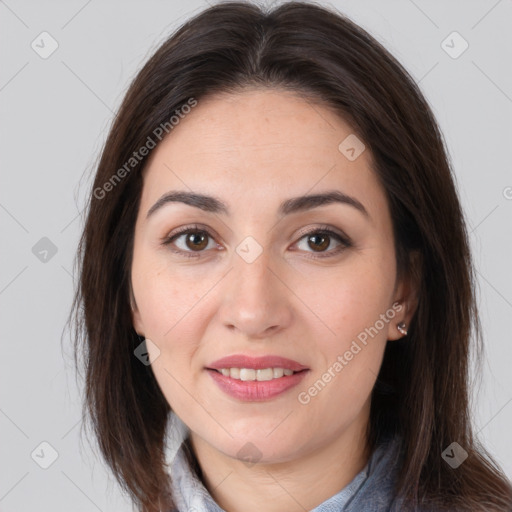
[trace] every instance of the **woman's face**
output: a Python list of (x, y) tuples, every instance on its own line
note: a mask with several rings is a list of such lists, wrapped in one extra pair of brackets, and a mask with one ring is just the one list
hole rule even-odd
[[(378, 373), (387, 340), (401, 337), (395, 325), (405, 318), (405, 307), (393, 303), (402, 300), (404, 288), (396, 280), (395, 257), (391, 218), (383, 190), (370, 168), (370, 150), (362, 150), (348, 125), (329, 110), (285, 91), (252, 89), (236, 95), (222, 95), (202, 100), (152, 152), (144, 173), (144, 183), (136, 226), (131, 276), (134, 298), (133, 321), (136, 331), (146, 337), (154, 374), (171, 408), (189, 427), (195, 437), (225, 455), (268, 462), (289, 461), (328, 446), (342, 435), (363, 433), (369, 418), (369, 398)], [(177, 192), (205, 196), (209, 199), (193, 198), (187, 203), (162, 197)], [(336, 192), (341, 201), (308, 200), (304, 197)]]

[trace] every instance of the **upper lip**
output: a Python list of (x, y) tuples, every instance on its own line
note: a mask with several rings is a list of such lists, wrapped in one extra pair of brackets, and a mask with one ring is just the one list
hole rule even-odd
[(278, 368), (288, 369), (294, 371), (300, 371), (309, 368), (293, 360), (275, 355), (268, 355), (257, 357), (249, 356), (241, 354), (234, 354), (217, 360), (207, 366), (207, 368), (218, 370), (228, 368), (242, 368), (255, 369)]

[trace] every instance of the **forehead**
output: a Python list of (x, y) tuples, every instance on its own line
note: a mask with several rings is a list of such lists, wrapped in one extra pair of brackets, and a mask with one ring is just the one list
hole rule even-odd
[(371, 167), (371, 155), (366, 149), (354, 160), (350, 160), (338, 147), (349, 137), (355, 137), (351, 126), (330, 109), (289, 91), (270, 89), (253, 89), (234, 94), (222, 94), (208, 97), (201, 101), (184, 117), (152, 152), (144, 170), (143, 203), (156, 199), (164, 192), (175, 189), (196, 191), (223, 197), (229, 202), (237, 197), (243, 197), (251, 201), (268, 201), (274, 196), (280, 199), (327, 189), (337, 188), (348, 194), (364, 193), (375, 203), (383, 195)]

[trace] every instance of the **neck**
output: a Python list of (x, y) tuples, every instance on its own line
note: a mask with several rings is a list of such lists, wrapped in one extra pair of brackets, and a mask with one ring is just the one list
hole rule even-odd
[(291, 461), (286, 462), (258, 464), (251, 466), (237, 459), (227, 456), (191, 432), (190, 437), (192, 448), (201, 468), (204, 485), (219, 506), (228, 512), (259, 512), (263, 510), (270, 512), (280, 512), (284, 510), (292, 512), (302, 512), (313, 509), (343, 489), (365, 466), (369, 458), (368, 447), (365, 435), (365, 425), (353, 424), (342, 433), (334, 437), (333, 441), (316, 448)]

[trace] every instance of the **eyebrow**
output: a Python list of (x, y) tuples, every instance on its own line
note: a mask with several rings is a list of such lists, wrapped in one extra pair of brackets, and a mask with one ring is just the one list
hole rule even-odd
[[(300, 196), (288, 199), (282, 202), (278, 210), (278, 215), (283, 216), (304, 211), (334, 203), (339, 203), (352, 206), (368, 218), (370, 217), (367, 211), (361, 202), (356, 199), (337, 190), (333, 190), (317, 194)], [(183, 203), (210, 213), (218, 214), (231, 215), (228, 206), (218, 198), (198, 193), (183, 191), (173, 191), (167, 193), (160, 197), (157, 201), (149, 210), (147, 214), (146, 219), (148, 218), (165, 205), (175, 202)]]

